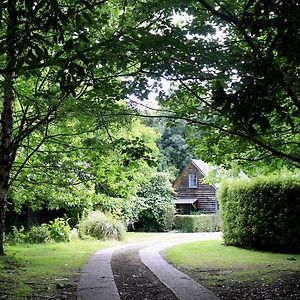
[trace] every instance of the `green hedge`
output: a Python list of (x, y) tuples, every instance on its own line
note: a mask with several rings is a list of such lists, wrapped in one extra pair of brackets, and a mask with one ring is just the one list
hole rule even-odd
[(220, 213), (222, 221), (223, 236), (226, 244), (251, 248), (276, 251), (299, 251), (300, 247), (300, 179), (290, 176), (278, 177), (280, 176), (272, 177), (260, 177), (249, 180), (240, 180), (230, 181), (222, 183), (218, 194), (218, 198), (220, 203)]
[(210, 232), (219, 231), (220, 227), (219, 215), (207, 214), (203, 214), (201, 215), (176, 215), (174, 221), (174, 228), (180, 231), (185, 232)]

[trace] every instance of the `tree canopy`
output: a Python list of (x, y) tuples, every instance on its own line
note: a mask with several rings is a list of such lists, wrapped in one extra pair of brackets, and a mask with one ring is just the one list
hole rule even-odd
[[(201, 134), (201, 139), (192, 142), (199, 148), (198, 153), (205, 160), (224, 165), (238, 159), (241, 163), (263, 161), (269, 164), (282, 164), (299, 166), (300, 161), (299, 142), (300, 91), (299, 72), (299, 19), (300, 7), (298, 1), (234, 1), (194, 0), (174, 5), (174, 12), (178, 13), (177, 18), (170, 16), (153, 27), (152, 40), (144, 54), (144, 59), (147, 63), (148, 73), (154, 78), (161, 76), (173, 82), (173, 92), (170, 96), (161, 94), (161, 104), (173, 112), (172, 117), (183, 119)], [(154, 55), (158, 49), (160, 49), (160, 55)]]
[[(33, 157), (42, 150), (46, 141), (49, 149), (51, 143), (59, 143), (58, 136), (78, 136), (85, 130), (92, 132), (105, 127), (108, 120), (103, 115), (108, 112), (126, 110), (125, 106), (120, 104), (120, 100), (124, 99), (130, 86), (131, 76), (139, 71), (140, 63), (135, 54), (136, 47), (132, 39), (143, 28), (158, 18), (153, 1), (110, 1), (104, 0), (96, 1), (77, 1), (45, 0), (37, 2), (29, 0), (7, 0), (1, 1), (0, 14), (0, 39), (1, 43), (0, 56), (0, 93), (3, 100), (1, 104), (0, 159), (0, 256), (3, 252), (2, 241), (8, 192)], [(127, 143), (129, 148), (137, 150), (138, 155), (143, 154), (143, 145), (138, 140)], [(56, 160), (66, 160), (63, 156)]]
[(157, 162), (157, 167), (160, 172), (169, 172), (177, 176), (179, 173), (195, 155), (193, 151), (189, 146), (187, 142), (188, 138), (193, 138), (194, 136), (189, 134), (189, 132), (185, 127), (185, 122), (178, 120), (174, 122), (169, 122), (164, 118), (158, 119), (152, 116), (151, 118), (148, 118), (146, 124), (148, 125), (160, 133), (160, 137), (157, 141), (157, 145), (159, 149), (159, 156)]
[[(298, 1), (212, 0), (159, 1), (155, 0), (94, 0), (90, 1), (68, 0), (44, 0), (37, 2), (30, 0), (1, 0), (0, 15), (0, 94), (2, 98), (0, 132), (0, 255), (3, 254), (3, 232), (8, 195), (18, 194), (29, 185), (34, 186), (33, 193), (41, 194), (48, 182), (77, 187), (78, 193), (87, 186), (90, 178), (97, 179), (99, 193), (104, 191), (111, 196), (121, 196), (132, 189), (132, 180), (138, 169), (147, 170), (157, 150), (153, 143), (157, 136), (144, 127), (137, 134), (128, 116), (141, 113), (123, 102), (129, 95), (135, 95), (140, 99), (147, 98), (150, 92), (157, 91), (163, 108), (161, 115), (170, 119), (181, 119), (194, 131), (189, 140), (201, 159), (220, 165), (230, 165), (233, 160), (244, 162), (266, 162), (276, 167), (284, 165), (300, 167), (299, 125), (300, 103), (299, 60), (300, 28), (299, 24), (300, 6)], [(171, 82), (171, 91), (163, 92), (161, 77)], [(113, 173), (105, 167), (104, 160), (110, 160)], [(179, 133), (176, 143), (183, 145), (181, 138)], [(123, 182), (124, 186), (112, 183)]]

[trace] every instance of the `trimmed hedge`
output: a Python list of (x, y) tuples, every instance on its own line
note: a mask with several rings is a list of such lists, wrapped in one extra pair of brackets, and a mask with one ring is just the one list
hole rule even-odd
[(218, 215), (208, 214), (203, 214), (201, 215), (176, 215), (174, 221), (174, 228), (180, 231), (185, 232), (212, 232), (219, 231), (220, 229), (220, 222), (219, 217)]
[(218, 195), (224, 240), (227, 245), (241, 246), (241, 247), (284, 252), (300, 251), (300, 179), (292, 176), (260, 177), (249, 180), (240, 180), (228, 181), (221, 184)]

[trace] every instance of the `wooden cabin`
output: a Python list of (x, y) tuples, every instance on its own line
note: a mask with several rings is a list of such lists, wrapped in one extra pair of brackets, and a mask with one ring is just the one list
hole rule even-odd
[(176, 206), (178, 214), (190, 214), (194, 212), (200, 211), (204, 213), (211, 213), (216, 214), (218, 210), (217, 203), (217, 188), (216, 186), (203, 183), (203, 178), (208, 175), (209, 168), (208, 164), (200, 160), (192, 159), (177, 178), (174, 183), (173, 186), (177, 194), (175, 201)]

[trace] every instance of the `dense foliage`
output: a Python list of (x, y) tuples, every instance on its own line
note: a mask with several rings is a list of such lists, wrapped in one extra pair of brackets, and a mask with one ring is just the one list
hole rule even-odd
[[(0, 145), (0, 255), (4, 254), (3, 237), (8, 197), (9, 192), (24, 170), (29, 175), (40, 173), (40, 169), (63, 169), (60, 161), (61, 147), (56, 151), (55, 146), (66, 146), (62, 160), (66, 159), (67, 155), (73, 152), (77, 147), (68, 148), (68, 136), (74, 138), (85, 133), (92, 133), (101, 128), (109, 135), (108, 123), (121, 119), (120, 114), (129, 110), (118, 101), (125, 99), (131, 88), (132, 77), (141, 70), (141, 59), (139, 49), (135, 42), (135, 37), (145, 32), (150, 20), (158, 20), (157, 7), (150, 1), (121, 1), (117, 0), (107, 1), (76, 1), (47, 0), (38, 2), (9, 0), (1, 2), (0, 25), (0, 38), (1, 42), (0, 57), (0, 93), (2, 100), (0, 107), (1, 112)], [(135, 140), (122, 143), (137, 151), (128, 151), (128, 158), (131, 162), (143, 153), (143, 145)], [(38, 164), (46, 160), (37, 158), (35, 166), (29, 166), (37, 153), (45, 153), (50, 165)], [(46, 183), (59, 182), (59, 178), (54, 175), (46, 178)], [(56, 156), (56, 166), (51, 165), (49, 154)], [(71, 163), (85, 165), (86, 161), (75, 161)], [(44, 180), (33, 178), (40, 184)], [(30, 201), (34, 202), (33, 197), (29, 196)], [(49, 145), (44, 149), (45, 141)], [(86, 143), (84, 149), (89, 148)]]
[(218, 215), (210, 214), (201, 214), (199, 215), (176, 215), (174, 221), (174, 228), (177, 230), (184, 232), (215, 232), (220, 230), (220, 220)]
[(276, 251), (300, 251), (300, 225), (299, 221), (300, 207), (300, 181), (298, 177), (288, 176), (275, 176), (273, 177), (260, 177), (249, 180), (241, 180), (224, 182), (221, 187), (218, 194), (219, 198), (223, 233), (224, 240), (226, 244), (261, 249), (266, 249)]
[[(218, 165), (229, 165), (234, 160), (238, 160), (246, 166), (253, 166), (252, 162), (261, 162), (274, 168), (284, 164), (292, 168), (294, 163), (299, 167), (300, 161), (299, 142), (300, 138), (299, 125), (300, 106), (299, 71), (300, 55), (296, 50), (300, 43), (300, 6), (297, 0), (285, 1), (254, 1), (244, 0), (238, 1), (190, 0), (173, 3), (177, 16), (166, 15), (164, 21), (152, 25), (152, 41), (144, 53), (152, 79), (162, 76), (172, 82), (170, 91), (160, 93), (160, 102), (168, 111), (161, 111), (166, 117), (183, 119), (193, 128), (196, 136), (201, 132), (201, 139), (192, 138), (191, 143), (198, 148), (197, 153), (203, 159)], [(159, 48), (161, 54), (156, 54)]]
[(129, 226), (138, 220), (139, 213), (140, 209), (136, 200), (134, 197), (128, 198), (117, 198), (106, 196), (108, 195), (100, 194), (96, 196), (97, 200), (94, 206), (96, 210), (99, 210), (104, 213), (112, 216), (117, 219), (122, 220), (123, 224)]
[[(85, 132), (80, 135), (71, 135), (80, 126), (82, 130), (85, 125), (76, 123), (68, 126), (68, 130), (64, 129), (64, 134), (57, 131), (58, 138), (43, 143), (43, 151), (38, 152), (28, 161), (27, 166), (19, 176), (19, 180), (11, 187), (10, 197), (14, 210), (19, 213), (23, 207), (29, 206), (34, 211), (38, 211), (44, 208), (54, 210), (63, 209), (72, 219), (72, 223), (76, 223), (77, 217), (85, 208), (89, 209), (103, 201), (101, 196), (119, 198), (128, 200), (127, 206), (130, 207), (129, 200), (136, 192), (141, 184), (147, 181), (155, 169), (154, 163), (159, 151), (155, 142), (159, 135), (155, 131), (136, 119), (122, 124), (117, 122), (113, 124), (107, 124), (108, 135), (106, 131), (100, 129), (92, 133)], [(135, 156), (133, 161), (131, 155)]]
[(68, 223), (68, 221), (61, 218), (57, 218), (48, 224), (45, 223), (38, 226), (32, 226), (27, 230), (22, 226), (18, 229), (14, 226), (11, 231), (6, 238), (6, 242), (13, 244), (18, 243), (42, 243), (54, 241), (57, 242), (64, 242), (69, 241), (70, 226)]
[[(0, 147), (0, 255), (4, 254), (3, 237), (7, 204), (20, 213), (23, 206), (30, 206), (32, 210), (63, 208), (74, 217), (85, 208), (105, 205), (103, 195), (112, 199), (133, 199), (138, 194), (141, 211), (133, 211), (131, 202), (124, 222), (134, 222), (139, 214), (144, 223), (143, 228), (165, 230), (171, 226), (173, 213), (170, 189), (161, 188), (160, 193), (146, 183), (155, 171), (152, 166), (159, 153), (155, 145), (158, 135), (136, 120), (132, 121), (129, 116), (139, 114), (148, 116), (148, 112), (141, 112), (127, 102), (128, 98), (147, 99), (150, 91), (159, 91), (160, 103), (165, 109), (158, 114), (173, 120), (181, 119), (173, 129), (163, 129), (159, 145), (163, 155), (159, 160), (159, 170), (170, 169), (170, 164), (180, 168), (190, 154), (183, 139), (186, 132), (183, 121), (193, 133), (188, 135), (192, 147), (201, 158), (217, 165), (230, 166), (235, 159), (241, 161), (241, 167), (256, 170), (252, 162), (262, 163), (262, 167), (279, 168), (285, 165), (291, 169), (300, 165), (299, 122), (300, 110), (299, 57), (300, 31), (299, 21), (300, 7), (297, 1), (264, 1), (241, 0), (237, 1), (189, 0), (185, 1), (129, 0), (80, 1), (48, 0), (37, 2), (26, 0), (8, 0), (1, 3), (0, 22), (0, 94), (1, 98)], [(163, 91), (161, 78), (168, 80), (171, 88), (168, 92)], [(112, 212), (117, 215), (124, 213), (125, 205)]]
[(172, 122), (168, 122), (167, 119), (161, 118), (156, 118), (154, 113), (151, 118), (147, 119), (146, 124), (152, 128), (160, 133), (161, 135), (157, 141), (157, 145), (160, 151), (157, 162), (158, 166), (158, 171), (163, 172), (169, 172), (174, 174), (177, 176), (183, 169), (191, 159), (195, 157), (193, 149), (188, 145), (187, 140), (193, 136), (187, 129), (184, 122), (179, 120)]
[(140, 211), (138, 220), (139, 220), (136, 226), (137, 229), (141, 229), (147, 231), (166, 231), (172, 229), (175, 211), (174, 196), (174, 192), (170, 180), (168, 173), (155, 173), (152, 177), (148, 183), (141, 187), (141, 190), (137, 194), (136, 201)]

